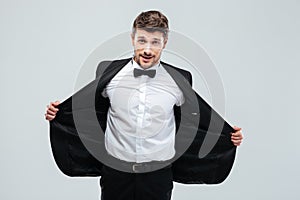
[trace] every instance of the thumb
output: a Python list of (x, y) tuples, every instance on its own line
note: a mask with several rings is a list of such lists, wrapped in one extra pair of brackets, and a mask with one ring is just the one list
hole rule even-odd
[(233, 129), (237, 131), (240, 131), (242, 128), (235, 126), (233, 126)]
[(60, 100), (59, 102), (58, 100), (53, 103), (55, 106), (56, 106), (60, 104)]

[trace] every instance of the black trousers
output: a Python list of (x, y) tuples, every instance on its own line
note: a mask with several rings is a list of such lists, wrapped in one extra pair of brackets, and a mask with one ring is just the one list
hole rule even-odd
[(104, 165), (102, 169), (102, 175), (100, 179), (101, 193), (101, 200), (170, 200), (172, 192), (173, 186), (173, 181), (172, 168), (170, 167), (163, 168), (155, 171), (143, 173), (130, 173), (116, 170), (110, 167)]

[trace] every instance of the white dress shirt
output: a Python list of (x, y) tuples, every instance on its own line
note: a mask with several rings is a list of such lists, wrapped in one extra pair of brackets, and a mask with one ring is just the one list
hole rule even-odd
[(108, 111), (107, 124), (105, 135), (105, 146), (108, 153), (117, 158), (125, 161), (141, 163), (142, 162), (170, 160), (175, 154), (175, 120), (173, 108), (175, 104), (178, 106), (183, 104), (184, 100), (183, 94), (175, 82), (160, 63), (148, 69), (149, 70), (155, 69), (156, 73), (155, 77), (151, 78), (145, 75), (133, 77), (133, 68), (143, 69), (132, 59), (127, 65), (123, 67), (109, 83), (103, 91), (102, 95), (109, 98), (111, 106)]

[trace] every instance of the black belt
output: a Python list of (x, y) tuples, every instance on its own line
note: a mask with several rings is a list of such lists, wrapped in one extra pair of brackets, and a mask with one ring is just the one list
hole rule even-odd
[(159, 163), (153, 163), (149, 162), (151, 163), (134, 163), (130, 164), (130, 168), (131, 168), (133, 173), (139, 173), (155, 171), (157, 170), (169, 168), (173, 165), (165, 162)]
[(150, 172), (162, 169), (170, 168), (172, 166), (171, 162), (172, 164), (171, 160), (163, 161), (155, 161), (138, 163), (134, 162), (129, 162), (115, 158), (115, 157), (110, 156), (110, 162), (105, 164), (106, 165), (116, 170), (131, 173), (141, 173)]

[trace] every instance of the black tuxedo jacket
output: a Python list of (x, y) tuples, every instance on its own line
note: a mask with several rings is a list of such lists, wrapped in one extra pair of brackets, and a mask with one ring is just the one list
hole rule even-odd
[[(167, 63), (161, 62), (162, 65), (172, 77), (184, 94), (185, 100), (184, 104), (179, 107), (174, 105), (174, 112), (176, 124), (176, 139), (175, 144), (176, 154), (172, 161), (173, 180), (180, 183), (184, 183), (188, 184), (195, 183), (215, 184), (223, 182), (229, 174), (235, 159), (236, 148), (231, 141), (231, 133), (234, 132), (233, 128), (204, 101), (191, 87), (192, 79), (190, 72), (175, 67)], [(53, 155), (57, 165), (62, 172), (69, 176), (101, 176), (101, 169), (103, 165), (102, 158), (105, 152), (104, 141), (104, 133), (106, 126), (107, 112), (110, 105), (109, 99), (102, 96), (101, 93), (112, 78), (129, 62), (131, 58), (126, 59), (101, 62), (97, 68), (96, 79), (70, 97), (58, 106), (59, 110), (55, 119), (50, 122), (50, 139)], [(203, 150), (211, 149), (209, 152), (201, 153), (200, 147)]]

